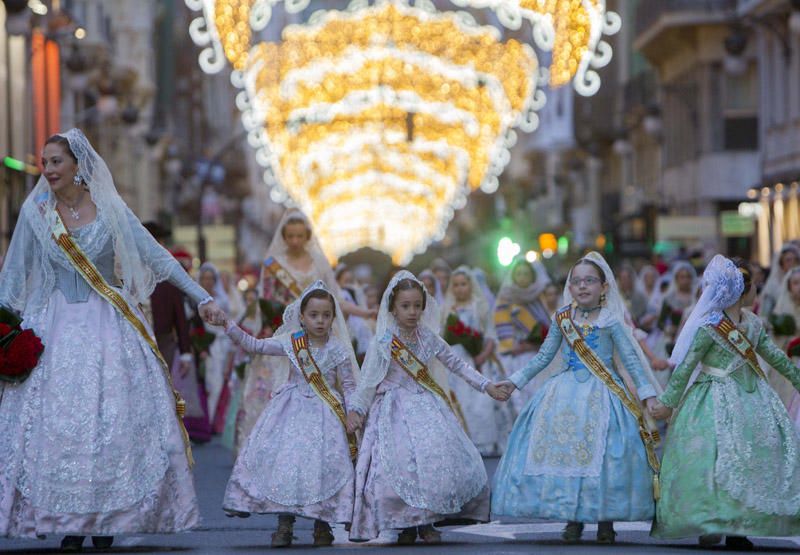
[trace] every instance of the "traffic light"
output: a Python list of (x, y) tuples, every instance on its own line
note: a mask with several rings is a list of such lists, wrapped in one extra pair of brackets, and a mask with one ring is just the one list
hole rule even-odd
[(568, 236), (564, 235), (559, 237), (557, 241), (557, 250), (560, 255), (564, 255), (568, 253), (569, 249), (569, 240)]

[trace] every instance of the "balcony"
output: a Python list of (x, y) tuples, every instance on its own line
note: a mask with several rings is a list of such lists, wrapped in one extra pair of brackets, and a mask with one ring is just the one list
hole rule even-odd
[(634, 46), (637, 50), (644, 51), (664, 34), (676, 28), (724, 23), (736, 15), (738, 0), (645, 0), (638, 3), (636, 17), (636, 37)]

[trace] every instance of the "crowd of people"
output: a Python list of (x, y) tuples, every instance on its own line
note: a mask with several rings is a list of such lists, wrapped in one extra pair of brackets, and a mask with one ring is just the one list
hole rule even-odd
[[(768, 271), (717, 254), (702, 268), (681, 258), (668, 266), (622, 263), (614, 271), (600, 253), (587, 252), (571, 264), (562, 282), (539, 262), (515, 259), (494, 292), (483, 270), (437, 260), (417, 275), (398, 268), (382, 289), (363, 268), (331, 267), (314, 235), (312, 223), (297, 209), (287, 210), (265, 255), (257, 283), (242, 292), (239, 278), (204, 262), (194, 273), (190, 253), (162, 245), (169, 234), (155, 224), (142, 225), (119, 197), (107, 167), (79, 130), (49, 138), (43, 152), (44, 175), (25, 203), (0, 275), (0, 305), (19, 314), (46, 346), (29, 378), (0, 384), (0, 534), (11, 538), (63, 534), (62, 550), (79, 551), (88, 535), (97, 547), (110, 547), (116, 534), (175, 532), (197, 526), (199, 513), (193, 487), (191, 446), (220, 435), (236, 459), (221, 505), (229, 516), (280, 515), (271, 546), (291, 546), (295, 517), (314, 518), (314, 545), (332, 544), (331, 523), (347, 524), (351, 541), (368, 541), (386, 530), (397, 530), (399, 544), (440, 542), (439, 525), (488, 521), (490, 515), (565, 521), (564, 542), (579, 541), (586, 523), (598, 523), (597, 542), (615, 543), (614, 521), (654, 521), (652, 535), (659, 538), (700, 537), (700, 545), (752, 549), (748, 536), (800, 535), (800, 371), (792, 360), (800, 351), (800, 247), (787, 243)], [(482, 456), (502, 456), (492, 481), (487, 476)]]

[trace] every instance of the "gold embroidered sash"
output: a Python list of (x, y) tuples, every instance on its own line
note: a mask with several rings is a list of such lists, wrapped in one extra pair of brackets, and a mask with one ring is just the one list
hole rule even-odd
[(757, 376), (763, 380), (767, 380), (765, 374), (758, 361), (753, 345), (743, 332), (742, 333), (734, 323), (727, 315), (723, 314), (722, 319), (714, 328), (718, 335), (740, 355), (748, 364)]
[(357, 440), (354, 434), (346, 433), (346, 417), (345, 410), (338, 398), (334, 395), (324, 376), (317, 365), (309, 349), (308, 338), (304, 331), (300, 331), (292, 335), (292, 345), (297, 362), (307, 382), (320, 399), (327, 404), (338, 418), (345, 430), (352, 460), (357, 460)]
[(630, 395), (628, 391), (614, 380), (611, 373), (588, 344), (571, 317), (571, 306), (566, 306), (559, 311), (556, 318), (563, 335), (567, 342), (583, 363), (621, 402), (637, 421), (640, 435), (644, 446), (649, 464), (654, 474), (653, 479), (653, 491), (655, 500), (660, 499), (660, 482), (659, 478), (660, 462), (655, 452), (655, 447), (659, 440), (658, 430), (651, 430), (646, 421), (640, 403)]
[(95, 292), (112, 305), (128, 322), (135, 329), (148, 345), (165, 372), (166, 378), (175, 398), (177, 418), (184, 442), (185, 451), (190, 467), (194, 464), (189, 437), (182, 420), (185, 413), (185, 402), (172, 384), (170, 369), (159, 350), (155, 341), (148, 331), (145, 325), (131, 308), (122, 295), (108, 283), (89, 259), (69, 234), (59, 214), (54, 209), (53, 213), (51, 229), (55, 242), (62, 250), (77, 272), (82, 276)]
[(413, 379), (423, 387), (438, 396), (453, 410), (453, 408), (448, 397), (444, 391), (430, 375), (427, 366), (418, 359), (398, 337), (393, 336), (391, 344), (391, 356)]
[(302, 289), (295, 279), (292, 277), (291, 273), (284, 268), (272, 255), (264, 261), (264, 268), (266, 272), (272, 276), (296, 298), (299, 298), (302, 294)]
[(515, 337), (514, 328), (521, 327), (530, 333), (537, 323), (536, 318), (528, 308), (522, 305), (512, 305), (510, 304), (497, 307), (494, 315), (497, 332), (499, 336), (498, 349), (499, 353), (509, 353), (514, 349)]

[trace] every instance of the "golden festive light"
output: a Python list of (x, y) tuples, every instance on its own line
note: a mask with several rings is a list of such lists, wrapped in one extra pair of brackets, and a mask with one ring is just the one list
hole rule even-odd
[[(221, 70), (227, 60), (234, 69), (232, 81), (243, 90), (236, 99), (258, 160), (266, 169), (264, 177), (275, 201), (296, 204), (310, 216), (325, 251), (332, 259), (365, 245), (390, 253), (396, 263), (404, 263), (434, 240), (441, 239), (455, 210), (464, 206), (468, 193), (477, 188), (493, 193), (515, 139), (514, 128), (530, 132), (538, 123), (536, 112), (544, 102), (537, 59), (530, 45), (514, 40), (503, 40), (498, 28), (478, 25), (464, 12), (439, 11), (427, 0), (379, 0), (373, 5), (356, 0), (345, 10), (316, 11), (303, 23), (283, 27), (279, 42), (261, 41), (258, 33), (268, 26), (277, 0), (185, 0), (188, 6), (204, 14), (189, 25), (195, 43), (205, 47), (198, 61), (209, 74)], [(549, 72), (553, 84), (568, 84), (595, 45), (597, 14), (605, 9), (602, 0), (496, 0), (500, 2), (518, 2), (515, 9), (537, 23), (533, 28), (543, 36), (552, 28), (553, 63)], [(308, 7), (308, 0), (293, 0), (282, 5), (287, 12), (297, 13)]]

